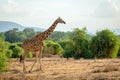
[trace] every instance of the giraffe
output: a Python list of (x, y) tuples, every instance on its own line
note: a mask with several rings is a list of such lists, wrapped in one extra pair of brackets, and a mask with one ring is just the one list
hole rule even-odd
[(35, 64), (38, 60), (39, 57), (40, 69), (41, 70), (42, 70), (41, 67), (41, 63), (42, 63), (41, 59), (42, 57), (42, 53), (44, 41), (47, 37), (49, 37), (56, 27), (58, 23), (62, 23), (65, 24), (65, 20), (64, 22), (59, 16), (54, 22), (48, 29), (41, 33), (39, 33), (34, 37), (32, 39), (26, 40), (24, 41), (22, 46), (23, 46), (24, 51), (23, 56), (20, 56), (20, 62), (24, 63), (23, 64), (23, 72), (27, 73), (26, 72), (25, 61), (26, 56), (28, 55), (29, 51), (34, 52), (35, 56), (35, 60), (29, 72), (31, 72)]

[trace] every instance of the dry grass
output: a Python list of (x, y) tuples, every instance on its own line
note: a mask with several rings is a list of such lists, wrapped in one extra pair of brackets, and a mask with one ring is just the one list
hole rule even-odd
[[(69, 59), (69, 60), (62, 58), (64, 59), (58, 58), (43, 58), (43, 63), (42, 65), (43, 71), (39, 71), (39, 63), (36, 64), (32, 72), (33, 73), (29, 73), (23, 74), (22, 69), (22, 64), (17, 61), (16, 63), (16, 59), (9, 59), (12, 61), (9, 61), (9, 70), (7, 72), (0, 74), (0, 80), (120, 80), (120, 59), (106, 59), (86, 60), (82, 59), (78, 60)], [(26, 64), (27, 71), (29, 70), (34, 60), (35, 59), (27, 59)]]
[(107, 64), (109, 65), (104, 65), (104, 67), (99, 68), (93, 71), (94, 73), (103, 72), (109, 72), (116, 71), (120, 71), (118, 65), (113, 65)]

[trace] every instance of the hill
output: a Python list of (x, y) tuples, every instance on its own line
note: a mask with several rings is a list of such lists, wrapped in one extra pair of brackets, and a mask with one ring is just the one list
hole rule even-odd
[(20, 24), (14, 22), (6, 21), (0, 21), (0, 32), (6, 32), (4, 31), (12, 30), (14, 28), (18, 28), (20, 31), (26, 28), (31, 28), (35, 30), (36, 31), (44, 31), (44, 29), (36, 27), (32, 27), (24, 26)]
[(118, 35), (120, 35), (120, 28), (115, 28), (117, 29), (112, 29), (112, 31)]

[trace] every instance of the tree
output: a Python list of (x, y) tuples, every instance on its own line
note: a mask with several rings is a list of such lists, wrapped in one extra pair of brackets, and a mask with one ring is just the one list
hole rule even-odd
[(118, 36), (117, 36), (112, 32), (108, 29), (104, 29), (106, 30), (99, 31), (95, 34), (97, 35), (93, 37), (91, 41), (91, 48), (94, 54), (94, 57), (101, 58), (107, 58), (105, 57), (109, 58), (113, 58), (117, 57), (117, 53), (119, 48), (119, 40)]
[(51, 36), (49, 36), (47, 40), (58, 41), (65, 40), (69, 38), (66, 32), (56, 31), (52, 33)]
[(74, 50), (73, 46), (74, 46), (73, 42), (71, 40), (68, 40), (64, 41), (59, 41), (59, 43), (63, 49), (63, 52), (62, 57), (66, 58), (73, 57), (74, 59), (74, 52), (75, 54)]
[(25, 28), (23, 31), (23, 32), (26, 36), (28, 40), (29, 39), (34, 38), (32, 37), (36, 35), (36, 32), (33, 30), (35, 29), (29, 28)]
[(14, 42), (18, 42), (19, 40), (19, 33), (17, 28), (12, 29), (14, 30), (10, 30), (6, 32), (5, 33), (5, 40), (13, 43)]
[(87, 58), (92, 58), (91, 49), (90, 51), (89, 42), (87, 39), (87, 34), (86, 33), (87, 29), (85, 27), (81, 29), (75, 28), (70, 34), (69, 32), (70, 37), (67, 43), (68, 44), (65, 44), (61, 43), (63, 44), (59, 43), (62, 45), (65, 45), (65, 48), (62, 48), (65, 50), (63, 56), (64, 57), (74, 57), (75, 59), (79, 59), (80, 57)]
[(71, 38), (74, 43), (74, 49), (76, 53), (77, 56), (75, 57), (81, 58), (79, 57), (83, 57), (83, 52), (84, 42), (86, 38), (86, 29), (82, 28), (84, 29), (81, 30), (77, 28), (75, 29), (74, 29), (73, 33), (71, 37)]
[(25, 28), (23, 31), (19, 31), (17, 28), (13, 28), (15, 29), (7, 31), (3, 34), (5, 35), (5, 40), (12, 43), (24, 41), (24, 40), (33, 38), (33, 35), (34, 37), (36, 33), (33, 29), (29, 28)]
[(87, 37), (87, 32), (86, 34), (87, 29), (85, 27), (81, 29), (75, 28), (72, 33), (70, 38), (71, 38), (72, 41), (74, 45), (73, 44), (73, 48), (75, 53), (75, 58), (81, 58), (79, 57), (88, 58), (84, 56), (87, 56), (85, 54), (90, 52), (87, 38), (86, 35)]

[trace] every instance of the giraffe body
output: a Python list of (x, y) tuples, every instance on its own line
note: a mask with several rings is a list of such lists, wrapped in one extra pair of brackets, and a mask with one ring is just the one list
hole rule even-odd
[(45, 31), (41, 33), (38, 33), (36, 36), (29, 40), (25, 40), (23, 43), (23, 48), (24, 50), (23, 57), (21, 57), (20, 61), (23, 62), (23, 72), (26, 72), (25, 61), (25, 59), (27, 55), (30, 51), (33, 52), (34, 52), (35, 56), (36, 56), (35, 61), (32, 66), (30, 70), (30, 72), (31, 72), (34, 66), (37, 61), (38, 56), (39, 57), (40, 63), (40, 71), (41, 69), (41, 56), (42, 58), (41, 54), (42, 56), (43, 44), (44, 40), (51, 35), (51, 34), (54, 30), (58, 23), (64, 23), (65, 25), (65, 21), (63, 21), (59, 16), (59, 18), (55, 20), (53, 24), (50, 26), (52, 27), (50, 27)]
[(43, 40), (40, 41), (40, 40), (36, 38), (32, 38), (34, 39), (27, 40), (23, 42), (23, 47), (24, 51), (31, 51), (32, 52), (39, 51), (39, 49), (42, 45), (43, 47)]

